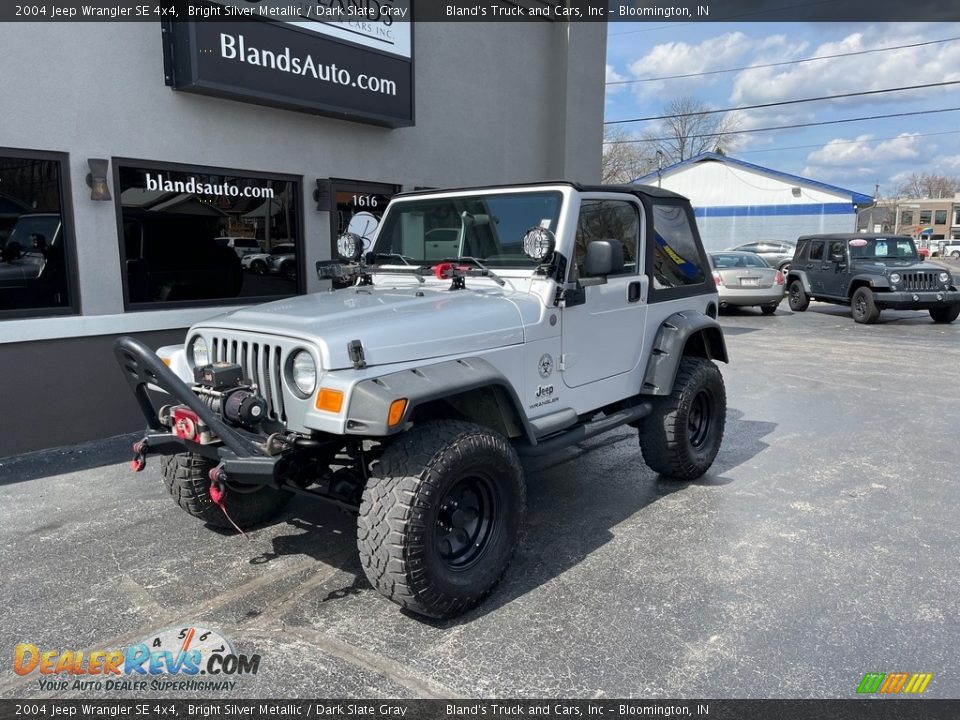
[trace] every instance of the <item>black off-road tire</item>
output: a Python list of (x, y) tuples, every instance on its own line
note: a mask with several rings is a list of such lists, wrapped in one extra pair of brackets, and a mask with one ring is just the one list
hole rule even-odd
[(483, 599), (504, 575), (518, 541), (525, 511), (525, 489), (522, 469), (514, 449), (506, 438), (482, 426), (463, 421), (439, 420), (416, 425), (386, 448), (364, 490), (358, 521), (358, 546), (362, 567), (371, 584), (386, 597), (410, 611), (433, 618), (445, 618), (460, 614)]
[(672, 393), (668, 396), (655, 398), (652, 413), (642, 420), (639, 433), (640, 446), (645, 463), (665, 478), (686, 481), (693, 480), (703, 475), (713, 463), (722, 442), (726, 416), (726, 395), (722, 375), (714, 363), (701, 357), (682, 357)]
[(788, 304), (792, 311), (797, 312), (803, 312), (808, 308), (810, 300), (806, 293), (800, 280), (795, 279), (789, 283), (788, 294)]
[[(161, 467), (164, 483), (178, 505), (189, 514), (215, 527), (228, 528), (233, 527), (219, 506), (213, 503), (209, 493), (210, 483), (208, 473), (217, 463), (202, 456), (190, 453), (181, 453), (161, 457)], [(254, 490), (236, 490), (227, 486), (224, 503), (232, 519), (243, 529), (255, 526), (274, 518), (283, 510), (292, 495), (289, 491), (280, 490), (265, 486)]]
[(955, 304), (942, 307), (929, 309), (929, 313), (934, 322), (939, 323), (952, 323), (960, 314), (960, 304)]
[(776, 303), (762, 306), (761, 307), (761, 312), (765, 315), (773, 315), (776, 311), (779, 306), (779, 302)]
[(855, 290), (851, 299), (851, 313), (855, 322), (863, 324), (871, 324), (876, 323), (880, 316), (881, 310), (876, 304), (873, 292), (867, 287), (860, 287)]

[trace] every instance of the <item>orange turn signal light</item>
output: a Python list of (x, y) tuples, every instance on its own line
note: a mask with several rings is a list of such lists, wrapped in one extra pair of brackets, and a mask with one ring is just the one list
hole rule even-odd
[(344, 395), (343, 391), (325, 388), (321, 388), (316, 397), (315, 405), (318, 410), (334, 413), (340, 413), (343, 405)]
[(172, 365), (172, 358), (162, 357), (160, 359), (166, 367), (171, 367)]
[(407, 405), (407, 398), (402, 398), (393, 401), (390, 406), (387, 419), (388, 427), (392, 427), (400, 423), (404, 415)]

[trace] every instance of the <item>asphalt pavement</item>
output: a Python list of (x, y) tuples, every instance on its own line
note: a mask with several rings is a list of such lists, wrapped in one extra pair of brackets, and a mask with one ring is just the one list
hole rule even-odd
[[(529, 505), (526, 533), (504, 582), (483, 605), (453, 622), (424, 622), (402, 612), (371, 589), (358, 565), (352, 517), (308, 499), (296, 499), (281, 520), (243, 536), (211, 530), (176, 507), (162, 486), (156, 457), (138, 476), (127, 469), (129, 437), (0, 461), (0, 697), (517, 697), (648, 698), (851, 697), (865, 672), (930, 672), (927, 697), (960, 697), (960, 525), (957, 520), (960, 410), (960, 324), (936, 325), (925, 312), (885, 312), (877, 326), (854, 325), (847, 309), (815, 303), (803, 314), (792, 314), (785, 304), (770, 318), (750, 309), (720, 316), (733, 362), (723, 368), (729, 401), (726, 436), (714, 469), (696, 483), (659, 480), (642, 462), (636, 432), (626, 427), (526, 467)], [(31, 642), (42, 650), (117, 649), (181, 626), (217, 630), (243, 654), (262, 656), (257, 674), (233, 675), (234, 689), (222, 692), (49, 690), (40, 688), (37, 672), (21, 677), (11, 670), (14, 645)]]

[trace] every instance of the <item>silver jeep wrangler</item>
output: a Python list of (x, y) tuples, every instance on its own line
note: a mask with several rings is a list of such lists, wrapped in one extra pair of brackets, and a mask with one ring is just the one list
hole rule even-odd
[(149, 423), (145, 437), (134, 446), (134, 468), (142, 470), (147, 453), (161, 453), (165, 485), (183, 509), (213, 526), (253, 526), (279, 514), (293, 493), (308, 494), (358, 514), (358, 548), (367, 578), (383, 595), (413, 612), (436, 618), (458, 615), (488, 594), (507, 568), (524, 519), (525, 489), (520, 457), (546, 454), (626, 424), (637, 428), (645, 464), (668, 479), (693, 480), (709, 470), (722, 441), (726, 410), (725, 388), (716, 361), (728, 362), (723, 334), (715, 320), (719, 300), (688, 200), (652, 186), (588, 186), (552, 181), (546, 183), (401, 194), (391, 202), (373, 238), (345, 235), (337, 241), (341, 259), (317, 263), (319, 276), (347, 287), (236, 310), (191, 327), (184, 345), (153, 352), (129, 336), (117, 340), (115, 354)]

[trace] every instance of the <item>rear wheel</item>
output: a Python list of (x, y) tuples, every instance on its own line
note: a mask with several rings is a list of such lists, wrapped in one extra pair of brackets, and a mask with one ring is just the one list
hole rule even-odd
[(776, 311), (779, 305), (779, 301), (776, 303), (769, 304), (767, 305), (761, 306), (761, 310), (764, 315), (773, 315)]
[(803, 312), (809, 307), (809, 298), (805, 292), (802, 283), (797, 278), (790, 283), (788, 293), (788, 302), (791, 309), (796, 312)]
[(463, 612), (486, 596), (503, 576), (517, 543), (525, 509), (525, 492), (522, 470), (513, 447), (503, 436), (473, 423), (441, 419), (417, 425), (386, 448), (364, 490), (358, 521), (358, 547), (364, 571), (371, 584), (390, 600), (415, 613), (436, 618), (451, 617)]
[[(226, 528), (233, 527), (221, 508), (214, 503), (210, 495), (210, 483), (209, 472), (217, 463), (202, 456), (191, 453), (181, 453), (161, 457), (161, 467), (164, 483), (178, 505), (189, 514), (213, 526)], [(224, 504), (231, 518), (242, 528), (256, 526), (277, 516), (286, 506), (292, 493), (267, 486), (229, 486), (225, 488)]]
[(652, 413), (642, 420), (639, 435), (640, 446), (646, 464), (655, 471), (668, 478), (680, 480), (693, 480), (704, 474), (712, 464), (720, 447), (724, 431), (726, 412), (726, 396), (722, 375), (714, 363), (703, 358), (684, 357), (681, 361), (671, 396), (655, 398)]
[(939, 323), (952, 323), (960, 314), (960, 304), (956, 304), (938, 308), (933, 308), (929, 309), (929, 313), (934, 322)]
[(265, 262), (261, 260), (255, 260), (251, 263), (250, 267), (253, 272), (258, 275), (265, 275), (267, 271), (267, 267)]
[(951, 258), (956, 259), (960, 258), (960, 251), (954, 251), (950, 253)]
[(851, 310), (854, 321), (858, 323), (867, 324), (875, 323), (878, 319), (881, 311), (876, 304), (873, 293), (868, 287), (860, 287), (854, 292), (851, 302)]

